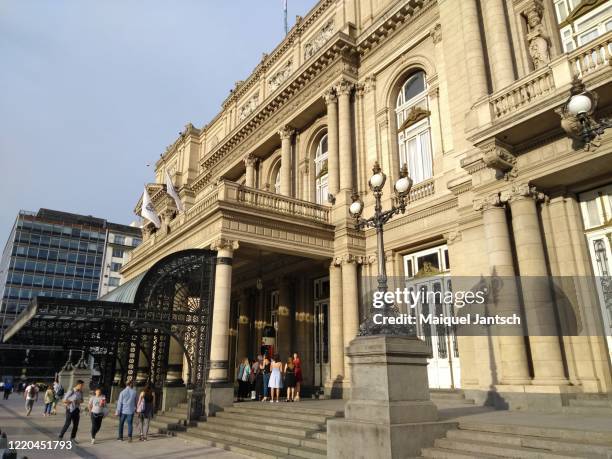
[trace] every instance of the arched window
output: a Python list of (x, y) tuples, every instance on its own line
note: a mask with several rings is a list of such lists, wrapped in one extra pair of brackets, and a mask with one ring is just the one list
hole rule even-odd
[(328, 202), (328, 137), (326, 133), (319, 142), (315, 156), (315, 168), (316, 202), (319, 204), (323, 204)]
[(275, 193), (280, 194), (281, 184), (281, 167), (279, 167), (276, 173), (275, 178), (274, 185)]
[(430, 129), (430, 115), (426, 87), (425, 74), (422, 70), (411, 75), (403, 84), (397, 98), (396, 109), (400, 161), (400, 165), (407, 164), (410, 176), (416, 184), (432, 177), (433, 173), (433, 166)]

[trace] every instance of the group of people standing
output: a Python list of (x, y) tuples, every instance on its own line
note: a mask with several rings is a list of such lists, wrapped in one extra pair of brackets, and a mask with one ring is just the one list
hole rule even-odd
[(274, 402), (279, 402), (281, 389), (286, 388), (286, 402), (300, 401), (300, 392), (302, 377), (301, 361), (297, 353), (289, 357), (284, 365), (277, 353), (271, 359), (267, 354), (259, 355), (252, 364), (246, 356), (239, 365), (237, 377), (239, 385), (238, 394), (238, 401), (249, 399), (249, 391), (251, 400), (256, 400)]

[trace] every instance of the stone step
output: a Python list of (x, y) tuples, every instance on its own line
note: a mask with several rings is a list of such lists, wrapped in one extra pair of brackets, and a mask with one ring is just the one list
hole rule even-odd
[(249, 421), (254, 425), (262, 422), (290, 427), (299, 427), (314, 430), (320, 430), (325, 429), (326, 423), (317, 423), (313, 422), (289, 419), (271, 416), (266, 416), (261, 413), (245, 414), (247, 413), (237, 413), (226, 411), (222, 411), (215, 414), (215, 418), (219, 418), (236, 420)]
[(553, 438), (525, 436), (464, 430), (448, 430), (446, 438), (453, 440), (480, 442), (538, 449), (565, 454), (588, 454), (594, 457), (600, 457), (607, 458), (609, 453), (612, 457), (612, 445), (581, 442), (574, 442)]
[(597, 415), (604, 416), (612, 416), (612, 406), (564, 406), (562, 409), (563, 413), (572, 414), (591, 416)]
[(225, 425), (221, 425), (212, 423), (202, 423), (195, 428), (190, 428), (189, 431), (194, 432), (198, 431), (205, 434), (209, 433), (219, 433), (233, 435), (240, 437), (248, 437), (253, 439), (271, 441), (275, 443), (284, 443), (296, 447), (304, 447), (323, 451), (327, 452), (327, 445), (325, 440), (318, 439), (279, 433), (262, 430), (255, 428), (247, 430), (241, 427), (233, 427)]
[[(160, 416), (155, 416), (150, 422), (150, 432), (156, 433), (154, 432), (160, 433), (166, 435), (174, 435), (174, 432), (179, 431), (185, 431), (186, 427), (174, 424), (171, 424), (158, 419)], [(118, 426), (119, 420), (117, 417), (112, 417), (107, 420), (103, 422), (111, 422), (113, 425)], [(134, 435), (137, 436), (137, 434), (136, 419), (134, 422)], [(125, 428), (127, 433), (127, 425)]]
[(585, 400), (605, 400), (609, 401), (612, 400), (612, 393), (609, 394), (605, 393), (580, 393), (576, 394), (576, 399)]
[(163, 414), (159, 415), (156, 415), (154, 419), (158, 422), (167, 425), (169, 430), (184, 430), (187, 426), (185, 421), (179, 421), (174, 418), (168, 417)]
[(451, 450), (443, 448), (429, 447), (431, 448), (423, 448), (421, 453), (422, 457), (440, 459), (469, 459), (476, 458), (478, 459), (483, 458), (488, 459), (493, 458), (499, 456), (490, 456), (473, 452), (465, 453), (458, 451)]
[[(264, 416), (270, 415), (278, 418), (282, 418), (300, 420), (324, 424), (328, 420), (329, 416), (299, 412), (293, 412), (282, 410), (266, 410)], [(262, 410), (257, 411), (253, 409), (239, 406), (234, 406), (224, 410), (224, 412), (241, 413), (249, 414), (257, 412), (260, 416), (262, 414)]]
[(473, 430), (477, 431), (497, 433), (536, 437), (544, 437), (550, 439), (559, 439), (569, 441), (576, 441), (588, 443), (605, 444), (603, 445), (612, 444), (610, 437), (609, 432), (547, 427), (545, 426), (531, 426), (514, 424), (493, 424), (484, 422), (472, 421), (461, 421), (459, 424), (459, 429), (464, 430)]
[(430, 389), (430, 395), (431, 399), (446, 399), (465, 400), (465, 394), (461, 391), (452, 390), (438, 389)]
[(195, 430), (191, 430), (185, 433), (178, 433), (177, 437), (182, 438), (200, 440), (209, 445), (243, 454), (252, 457), (263, 458), (267, 459), (272, 458), (293, 458), (298, 457), (308, 459), (322, 459), (326, 458), (326, 453), (320, 450), (315, 450), (308, 448), (294, 447), (248, 438), (244, 436), (237, 436), (225, 435), (208, 432), (204, 433)]
[(457, 399), (447, 398), (449, 399), (443, 398), (432, 398), (431, 401), (438, 406), (474, 406), (476, 402), (472, 399)]
[(612, 408), (612, 400), (606, 399), (608, 398), (602, 399), (590, 399), (572, 399), (568, 402), (570, 407), (595, 407), (608, 408)]
[(506, 458), (529, 459), (571, 459), (581, 456), (569, 455), (564, 455), (559, 453), (549, 452), (544, 450), (505, 445), (501, 444), (489, 443), (470, 441), (463, 441), (446, 438), (440, 438), (435, 441), (434, 446), (440, 448), (456, 451), (463, 453), (471, 453), (484, 454), (494, 456), (500, 456)]
[(239, 427), (245, 430), (251, 428), (256, 424), (258, 429), (277, 433), (303, 437), (305, 438), (310, 437), (321, 431), (321, 428), (312, 429), (312, 428), (293, 427), (285, 425), (273, 424), (269, 424), (262, 420), (255, 424), (251, 421), (247, 420), (243, 420), (240, 418), (229, 418), (211, 417), (205, 422), (208, 424), (216, 424), (234, 427)]
[(187, 418), (187, 417), (186, 413), (177, 412), (171, 411), (164, 411), (166, 412), (162, 412), (158, 415), (173, 419), (177, 422), (186, 422)]
[(285, 411), (296, 414), (311, 414), (328, 417), (343, 417), (343, 410), (339, 410), (309, 407), (307, 402), (301, 403), (289, 403), (281, 402), (277, 403), (261, 402), (243, 402), (241, 403), (236, 403), (232, 406), (248, 410), (252, 410), (260, 414), (262, 410), (272, 410), (276, 412)]

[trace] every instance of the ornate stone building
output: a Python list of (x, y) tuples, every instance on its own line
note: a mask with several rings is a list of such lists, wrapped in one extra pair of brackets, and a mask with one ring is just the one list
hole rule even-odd
[[(121, 274), (132, 279), (169, 254), (196, 247), (218, 250), (209, 382), (220, 385), (233, 379), (237, 358), (258, 354), (263, 337), (271, 338), (283, 358), (295, 351), (302, 356), (305, 384), (334, 396), (345, 395), (351, 384), (344, 349), (355, 335), (367, 309), (359, 293), (363, 284), (376, 275), (376, 240), (373, 230), (357, 231), (348, 210), (354, 191), (365, 201), (365, 216), (372, 212), (373, 199), (367, 183), (375, 160), (389, 177), (384, 196), (389, 207), (401, 165), (406, 164), (414, 182), (406, 212), (386, 225), (386, 264), (390, 275), (433, 288), (450, 288), (449, 275), (464, 276), (610, 276), (612, 138), (609, 131), (585, 146), (563, 131), (559, 110), (568, 98), (574, 77), (600, 96), (597, 117), (609, 113), (612, 78), (610, 70), (611, 32), (564, 54), (553, 0), (321, 0), (258, 65), (247, 79), (237, 82), (215, 119), (200, 129), (189, 123), (156, 164), (156, 182), (147, 186), (163, 227), (144, 227), (144, 242), (132, 254)], [(574, 309), (586, 331), (582, 336), (479, 337), (427, 336), (433, 352), (429, 370), (431, 387), (459, 387), (483, 403), (493, 390), (516, 409), (542, 401), (562, 405), (567, 394), (611, 392), (612, 378), (606, 334), (610, 335), (609, 290), (579, 285), (572, 289)], [(187, 211), (178, 214), (162, 183), (168, 169)], [(170, 351), (171, 364), (180, 365), (182, 354)], [(529, 298), (521, 299), (530, 308)]]

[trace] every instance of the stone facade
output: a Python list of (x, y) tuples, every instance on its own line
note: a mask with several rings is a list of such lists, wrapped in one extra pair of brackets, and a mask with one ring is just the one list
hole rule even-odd
[[(405, 255), (446, 244), (451, 274), (465, 276), (593, 275), (592, 263), (583, 233), (578, 193), (610, 182), (612, 140), (606, 131), (595, 149), (577, 148), (561, 129), (557, 110), (568, 98), (571, 79), (578, 74), (589, 89), (602, 95), (611, 90), (610, 33), (568, 54), (562, 53), (552, 0), (437, 0), (321, 0), (259, 64), (247, 80), (238, 82), (217, 116), (201, 129), (189, 124), (156, 164), (156, 183), (148, 187), (158, 213), (172, 215), (156, 233), (145, 227), (145, 239), (122, 272), (131, 279), (168, 254), (184, 249), (211, 247), (219, 252), (211, 357), (211, 380), (217, 384), (232, 379), (238, 352), (256, 355), (266, 324), (276, 328), (276, 345), (283, 358), (295, 350), (301, 354), (306, 386), (324, 385), (328, 394), (346, 396), (351, 385), (345, 348), (357, 332), (363, 311), (358, 286), (377, 273), (375, 232), (356, 230), (348, 212), (352, 193), (359, 192), (365, 204), (365, 216), (372, 212), (373, 198), (367, 184), (373, 162), (378, 161), (388, 177), (384, 206), (392, 204), (392, 186), (404, 162), (418, 179), (410, 194), (408, 211), (386, 225), (387, 274), (407, 277)], [(458, 337), (457, 350), (462, 372), (454, 383), (483, 403), (494, 390), (513, 408), (549, 403), (562, 404), (576, 392), (612, 392), (609, 356), (599, 319), (601, 311), (595, 293), (584, 288), (575, 291), (581, 321), (590, 329), (589, 336), (512, 338)], [(326, 147), (327, 199), (318, 199), (315, 152)], [(177, 215), (161, 184), (168, 168), (187, 210)], [(326, 316), (328, 354), (319, 356), (318, 327), (320, 305)], [(316, 291), (317, 279), (327, 279), (328, 291)], [(610, 101), (602, 99), (599, 110), (604, 114)], [(555, 311), (540, 311), (535, 317), (553, 316)]]

